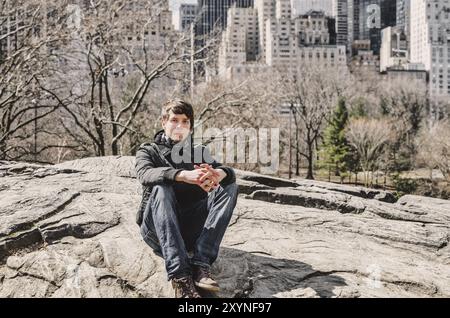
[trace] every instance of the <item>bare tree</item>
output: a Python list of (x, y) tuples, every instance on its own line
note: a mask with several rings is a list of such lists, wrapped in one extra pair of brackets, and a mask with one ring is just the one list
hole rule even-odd
[[(64, 0), (53, 6), (42, 0), (32, 0), (28, 1), (0, 1), (0, 26), (3, 31), (0, 35), (0, 86), (0, 158), (6, 159), (17, 159), (22, 158), (31, 152), (37, 153), (36, 140), (38, 134), (44, 132), (37, 124), (38, 120), (44, 119), (61, 106), (59, 102), (50, 98), (37, 88), (39, 81), (52, 75), (53, 70), (50, 66), (53, 58), (53, 48), (63, 42), (66, 36), (62, 29), (65, 23), (66, 16), (63, 10), (65, 4)], [(30, 138), (34, 138), (34, 150), (29, 149)], [(53, 15), (58, 10), (61, 14)], [(33, 129), (29, 128), (34, 125)]]
[(307, 179), (314, 179), (313, 170), (317, 148), (324, 124), (331, 111), (336, 104), (339, 96), (342, 96), (347, 88), (346, 86), (348, 79), (346, 73), (334, 68), (319, 68), (306, 65), (302, 65), (293, 72), (280, 72), (278, 79), (281, 89), (278, 91), (279, 103), (286, 103), (293, 109), (296, 131), (296, 152), (302, 156), (307, 160)]
[[(62, 63), (59, 80), (67, 89), (59, 91), (41, 85), (41, 89), (60, 102), (64, 110), (60, 117), (60, 135), (67, 135), (87, 153), (100, 156), (111, 154), (116, 155), (130, 151), (140, 139), (149, 137), (148, 133), (154, 125), (147, 125), (158, 122), (159, 108), (164, 100), (180, 93), (180, 80), (186, 76), (193, 58), (195, 63), (199, 62), (206, 46), (191, 48), (191, 32), (175, 33), (171, 28), (171, 15), (166, 6), (167, 1), (157, 0), (136, 0), (124, 2), (110, 2), (95, 0), (80, 9), (83, 15), (77, 28), (68, 44), (59, 50), (59, 58)], [(63, 103), (61, 96), (72, 96), (71, 103)], [(129, 141), (129, 149), (122, 149), (127, 137)], [(207, 41), (205, 45), (212, 46), (214, 41)]]
[(450, 182), (450, 123), (447, 121), (434, 122), (431, 127), (423, 127), (416, 141), (416, 143), (418, 150), (418, 164), (428, 167), (431, 171), (436, 168), (440, 170), (447, 182)]
[(418, 150), (414, 141), (422, 125), (425, 124), (426, 112), (429, 103), (426, 88), (419, 82), (407, 82), (395, 80), (397, 81), (389, 81), (380, 85), (380, 114), (389, 118), (396, 136), (395, 140), (391, 146), (392, 163), (396, 169), (408, 168), (412, 169), (414, 165), (414, 158)]
[(369, 172), (374, 170), (376, 167), (379, 159), (382, 155), (392, 136), (391, 130), (392, 132), (391, 126), (386, 119), (370, 119), (363, 118), (359, 119), (353, 119), (349, 124), (347, 132), (347, 137), (351, 146), (352, 146), (358, 155), (362, 171), (363, 171), (365, 179), (365, 185), (369, 186)]

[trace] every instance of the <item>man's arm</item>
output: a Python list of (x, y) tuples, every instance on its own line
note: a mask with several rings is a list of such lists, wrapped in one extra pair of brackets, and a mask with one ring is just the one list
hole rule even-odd
[(175, 169), (171, 167), (161, 167), (157, 165), (155, 158), (157, 155), (153, 150), (146, 147), (141, 146), (136, 154), (135, 165), (136, 176), (140, 183), (144, 186), (151, 186), (165, 184), (170, 184), (176, 182), (176, 177), (182, 169)]

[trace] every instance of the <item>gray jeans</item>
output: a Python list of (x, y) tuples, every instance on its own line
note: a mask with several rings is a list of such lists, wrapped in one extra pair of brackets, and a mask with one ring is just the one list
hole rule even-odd
[[(237, 183), (232, 183), (224, 187), (220, 187), (210, 192), (206, 198), (188, 205), (184, 204), (180, 205), (176, 197), (173, 187), (169, 185), (158, 185), (153, 188), (143, 215), (143, 221), (140, 230), (145, 242), (153, 249), (156, 254), (164, 258), (168, 279), (188, 275), (192, 273), (191, 265), (211, 266), (217, 258), (220, 245), (231, 218), (237, 200), (238, 188)], [(193, 252), (193, 258), (189, 257), (188, 252)]]

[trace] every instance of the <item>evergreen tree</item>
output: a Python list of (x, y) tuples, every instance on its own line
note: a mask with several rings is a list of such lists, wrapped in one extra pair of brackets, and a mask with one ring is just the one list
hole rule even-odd
[(336, 176), (341, 176), (341, 183), (345, 177), (345, 175), (351, 167), (353, 158), (350, 147), (346, 138), (345, 131), (349, 118), (349, 116), (345, 100), (341, 98), (332, 116), (329, 124), (324, 133), (324, 140), (322, 148), (322, 166), (328, 167), (329, 169), (333, 169)]

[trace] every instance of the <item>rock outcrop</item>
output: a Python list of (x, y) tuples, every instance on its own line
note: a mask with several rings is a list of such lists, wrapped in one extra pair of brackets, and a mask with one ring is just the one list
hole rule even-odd
[[(213, 272), (222, 286), (221, 297), (450, 297), (450, 201), (407, 195), (395, 202), (393, 193), (307, 180), (293, 181), (246, 172), (237, 171), (240, 194), (234, 215), (224, 239), (218, 261), (213, 265)], [(57, 165), (43, 165), (18, 162), (0, 162), (0, 297), (172, 297), (173, 293), (166, 277), (162, 259), (152, 253), (140, 236), (134, 217), (141, 199), (141, 187), (134, 175), (134, 157), (106, 157), (82, 159)]]

